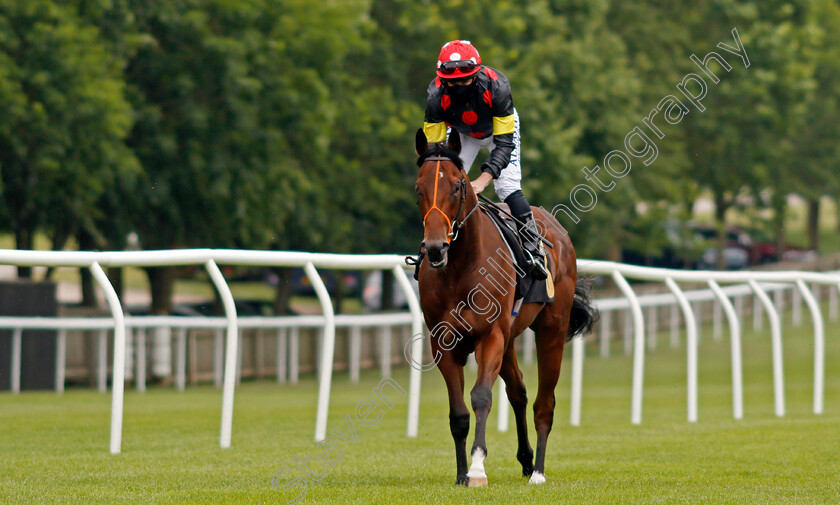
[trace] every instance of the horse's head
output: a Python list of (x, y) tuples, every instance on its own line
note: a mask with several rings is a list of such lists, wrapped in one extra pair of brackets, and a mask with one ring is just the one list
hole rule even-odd
[(459, 221), (465, 211), (465, 200), (471, 189), (459, 155), (461, 148), (459, 135), (454, 132), (450, 135), (448, 143), (437, 143), (429, 144), (422, 129), (416, 133), (416, 150), (419, 157), (418, 162), (419, 170), (415, 188), (418, 198), (418, 203), (424, 222), (424, 238), (421, 247), (426, 251), (431, 267), (442, 268), (447, 264), (447, 252), (451, 242), (457, 234), (464, 221)]

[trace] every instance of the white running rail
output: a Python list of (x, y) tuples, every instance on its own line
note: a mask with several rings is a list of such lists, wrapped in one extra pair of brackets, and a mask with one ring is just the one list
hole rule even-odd
[[(0, 250), (0, 264), (23, 266), (88, 267), (103, 290), (112, 315), (111, 319), (89, 318), (0, 317), (0, 328), (12, 329), (12, 391), (19, 390), (21, 331), (25, 329), (58, 329), (57, 390), (63, 390), (63, 359), (66, 331), (70, 329), (112, 329), (114, 333), (114, 363), (113, 382), (110, 450), (114, 455), (121, 451), (124, 381), (127, 328), (215, 328), (226, 331), (220, 446), (225, 449), (231, 445), (233, 404), (238, 353), (239, 328), (284, 328), (323, 327), (323, 342), (319, 358), (319, 394), (314, 439), (321, 440), (325, 437), (332, 373), (336, 326), (410, 324), (413, 336), (422, 334), (424, 326), (419, 301), (406, 276), (403, 255), (347, 255), (301, 252), (194, 249), (186, 250), (111, 252), (71, 252)], [(824, 390), (824, 324), (817, 301), (807, 284), (831, 286), (831, 315), (836, 318), (836, 289), (840, 284), (839, 273), (737, 271), (733, 272), (672, 270), (628, 265), (606, 261), (578, 260), (579, 272), (612, 277), (625, 298), (594, 300), (607, 321), (612, 311), (627, 310), (631, 316), (633, 365), (631, 423), (641, 424), (645, 349), (645, 323), (642, 308), (679, 307), (687, 326), (687, 417), (689, 422), (697, 422), (697, 318), (692, 304), (715, 299), (726, 315), (730, 329), (733, 391), (733, 415), (737, 420), (743, 417), (743, 403), (739, 314), (729, 299), (754, 293), (770, 318), (773, 362), (775, 413), (782, 417), (785, 412), (781, 333), (777, 308), (767, 295), (766, 290), (793, 289), (797, 297), (803, 299), (811, 312), (814, 329), (814, 413), (822, 414)], [(101, 267), (150, 266), (174, 266), (179, 265), (204, 265), (220, 294), (225, 310), (225, 318), (199, 317), (126, 317), (115, 292)], [(323, 316), (238, 318), (229, 288), (219, 268), (218, 264), (303, 267), (318, 296)], [(318, 273), (318, 269), (391, 269), (408, 301), (409, 313), (383, 315), (337, 315), (333, 313), (331, 299)], [(580, 424), (583, 375), (583, 338), (573, 341), (571, 421), (574, 426)], [(417, 437), (421, 370), (411, 367), (407, 435)], [(671, 293), (638, 296), (627, 279), (664, 282)], [(678, 283), (704, 283), (711, 289), (683, 292)], [(422, 355), (423, 342), (419, 338), (411, 340), (413, 357)], [(526, 339), (523, 346), (526, 364), (533, 353), (533, 342)], [(499, 409), (500, 430), (507, 427), (507, 409)], [(672, 339), (675, 329), (676, 313), (672, 311)], [(500, 384), (500, 402), (504, 402), (504, 391)], [(104, 371), (99, 386), (104, 389)], [(759, 313), (753, 324), (761, 323)]]
[[(676, 283), (680, 282), (709, 284), (711, 290), (693, 292), (691, 298), (697, 300), (717, 298), (727, 313), (732, 341), (733, 389), (733, 416), (739, 420), (743, 414), (742, 371), (739, 321), (725, 293), (744, 295), (744, 286), (731, 286), (721, 290), (717, 283), (745, 284), (758, 298), (770, 318), (775, 415), (785, 416), (785, 408), (781, 329), (778, 310), (765, 291), (769, 288), (779, 291), (779, 283), (794, 287), (805, 300), (812, 314), (815, 338), (814, 355), (814, 391), (813, 410), (815, 414), (823, 413), (825, 347), (824, 324), (818, 304), (806, 284), (840, 287), (840, 276), (837, 272), (825, 273), (805, 271), (696, 271), (663, 269), (592, 260), (578, 260), (579, 271), (587, 274), (611, 275), (627, 299), (631, 312), (633, 320), (633, 376), (631, 408), (631, 423), (641, 423), (644, 364), (644, 323), (641, 307), (679, 303), (689, 323), (687, 353), (688, 422), (697, 421), (697, 354), (696, 349), (697, 321), (687, 315), (694, 311)], [(624, 278), (665, 282), (674, 295), (657, 295), (637, 296)], [(580, 393), (573, 390), (571, 410), (572, 425), (580, 420)], [(619, 303), (618, 299), (595, 301), (600, 310), (614, 310)], [(582, 358), (574, 353), (573, 370), (583, 366)], [(578, 338), (572, 346), (582, 346), (583, 342)], [(582, 381), (572, 381), (579, 388)]]
[[(322, 364), (333, 363), (333, 357), (336, 320), (328, 293), (316, 268), (365, 269), (393, 269), (403, 291), (410, 304), (412, 329), (422, 328), (422, 316), (416, 294), (408, 282), (403, 271), (405, 257), (394, 255), (342, 255), (306, 252), (195, 249), (183, 250), (100, 252), (68, 252), (13, 250), (0, 250), (0, 264), (21, 266), (88, 267), (105, 293), (113, 318), (106, 326), (114, 329), (114, 355), (110, 450), (113, 455), (121, 452), (126, 334), (126, 319), (118, 298), (101, 267), (204, 265), (222, 298), (226, 317), (226, 344), (220, 442), (222, 448), (230, 448), (238, 345), (238, 322), (233, 298), (217, 264), (303, 267), (318, 296), (323, 314), (324, 336), (320, 359)], [(332, 366), (321, 366), (318, 405), (315, 433), (316, 442), (325, 438), (332, 372)], [(419, 407), (420, 373), (413, 373), (410, 378), (408, 436), (416, 436)], [(16, 320), (36, 319), (28, 318), (0, 318), (0, 327), (45, 328), (42, 317), (28, 325), (14, 326)], [(16, 331), (13, 340), (13, 373), (19, 378), (20, 358), (20, 331)], [(13, 391), (20, 386), (13, 381)]]

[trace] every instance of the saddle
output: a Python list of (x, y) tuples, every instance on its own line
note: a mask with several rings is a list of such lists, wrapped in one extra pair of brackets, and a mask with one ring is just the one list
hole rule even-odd
[[(509, 253), (507, 260), (513, 259), (518, 268), (515, 273), (517, 278), (515, 292), (515, 299), (520, 300), (524, 303), (551, 303), (554, 298), (553, 285), (547, 286), (547, 280), (535, 280), (530, 275), (530, 266), (522, 245), (516, 225), (511, 217), (504, 214), (496, 207), (480, 203), (480, 210), (490, 218), (506, 245)], [(551, 273), (550, 257), (546, 254), (547, 268)]]

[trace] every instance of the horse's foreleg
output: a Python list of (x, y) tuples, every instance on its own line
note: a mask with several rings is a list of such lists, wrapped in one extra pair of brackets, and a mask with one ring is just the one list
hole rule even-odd
[(455, 445), (457, 471), (456, 484), (467, 485), (467, 473), (466, 440), (469, 432), (470, 418), (469, 411), (464, 400), (464, 377), (463, 366), (456, 363), (447, 353), (437, 365), (445, 380), (449, 399), (450, 411), (449, 417), (450, 421), (450, 429)]
[(505, 354), (500, 372), (500, 376), (505, 382), (507, 396), (513, 409), (516, 423), (518, 442), (517, 459), (522, 466), (523, 475), (528, 477), (532, 474), (534, 453), (529, 443), (526, 417), (527, 407), (527, 394), (521, 371), (518, 366), (515, 348), (511, 341)]
[(555, 405), (555, 399), (554, 392), (559, 376), (565, 338), (565, 327), (563, 332), (559, 333), (557, 327), (545, 326), (536, 331), (536, 340), (539, 380), (538, 391), (534, 406), (534, 415), (537, 434), (537, 448), (534, 469), (529, 482), (533, 484), (540, 484), (545, 482), (545, 471), (544, 467), (548, 435), (552, 429)]
[(488, 453), (485, 438), (487, 421), (492, 404), (492, 387), (500, 372), (504, 347), (504, 336), (500, 330), (496, 330), (484, 336), (477, 346), (475, 352), (478, 365), (477, 381), (471, 392), (471, 401), (476, 420), (475, 440), (471, 452), (472, 459), (470, 469), (467, 475), (469, 487), (482, 487), (487, 486), (487, 478), (484, 468), (484, 461)]

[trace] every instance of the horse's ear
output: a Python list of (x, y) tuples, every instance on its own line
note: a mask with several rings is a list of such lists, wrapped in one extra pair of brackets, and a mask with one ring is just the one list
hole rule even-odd
[(448, 144), (449, 149), (456, 153), (460, 154), (461, 149), (462, 147), (460, 138), (460, 134), (453, 129), (449, 135)]
[(422, 128), (419, 128), (415, 136), (415, 147), (418, 157), (428, 150), (428, 141), (426, 136)]

